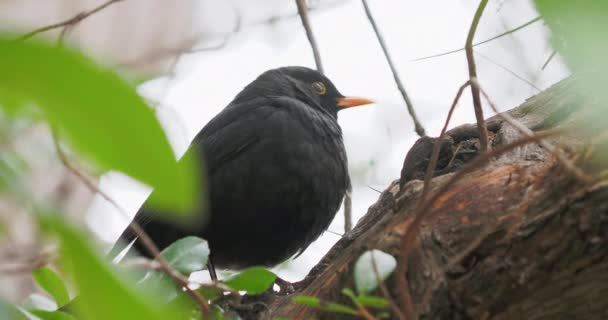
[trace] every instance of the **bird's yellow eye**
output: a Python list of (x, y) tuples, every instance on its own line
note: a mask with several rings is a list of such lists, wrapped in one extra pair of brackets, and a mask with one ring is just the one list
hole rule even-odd
[(321, 82), (314, 82), (312, 85), (313, 88), (316, 93), (320, 95), (324, 95), (326, 92), (327, 91), (325, 85)]

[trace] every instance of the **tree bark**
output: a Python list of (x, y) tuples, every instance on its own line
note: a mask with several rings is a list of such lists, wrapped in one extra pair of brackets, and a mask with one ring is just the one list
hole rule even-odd
[[(580, 182), (550, 153), (534, 143), (522, 146), (495, 158), (488, 164), (465, 175), (431, 204), (432, 215), (427, 216), (417, 233), (416, 242), (409, 256), (406, 276), (409, 293), (416, 315), (408, 318), (435, 319), (608, 319), (608, 188), (604, 181)], [(314, 296), (322, 300), (350, 304), (348, 298), (341, 293), (342, 288), (354, 288), (353, 277), (354, 262), (364, 251), (377, 248), (399, 258), (401, 241), (414, 218), (414, 209), (422, 191), (422, 178), (430, 157), (433, 139), (421, 138), (407, 155), (401, 181), (395, 181), (387, 188), (354, 229), (341, 239), (303, 281), (294, 284), (295, 292), (287, 296), (269, 295), (260, 298), (266, 306), (261, 312), (240, 313), (245, 318), (271, 319), (282, 316), (291, 319), (339, 319), (348, 317), (292, 303), (291, 298), (300, 295)], [(578, 94), (570, 80), (565, 80), (510, 111), (511, 115), (534, 131), (581, 126), (581, 115), (587, 102)], [(443, 145), (436, 177), (431, 180), (430, 196), (457, 171), (477, 155), (479, 143), (475, 125), (464, 125), (449, 131)], [(591, 176), (600, 169), (589, 160), (591, 154), (585, 144), (585, 138), (570, 132), (548, 140), (559, 146)], [(519, 140), (524, 135), (496, 116), (487, 120), (493, 148)], [(394, 273), (386, 282), (392, 300), (402, 309), (401, 290)]]

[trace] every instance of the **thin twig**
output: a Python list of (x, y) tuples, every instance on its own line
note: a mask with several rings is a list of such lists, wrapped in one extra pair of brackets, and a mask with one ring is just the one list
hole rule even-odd
[(376, 193), (382, 194), (382, 191), (378, 190), (378, 189), (373, 187), (369, 185), (367, 187), (373, 191), (378, 192)]
[(543, 91), (533, 83), (522, 76), (516, 73), (505, 66), (495, 61), (494, 60), (478, 51), (474, 51), (475, 54), (478, 55), (489, 62), (502, 69), (510, 74), (516, 78), (527, 84), (539, 92)]
[[(437, 164), (441, 143), (450, 121), (456, 106), (465, 89), (470, 85), (471, 81), (469, 79), (460, 87), (456, 95), (450, 108), (442, 129), (439, 136), (435, 140), (430, 160), (426, 171), (423, 188), (418, 204), (420, 207), (425, 200), (430, 187), (430, 182)], [(400, 286), (400, 290), (403, 302), (404, 302), (404, 311), (408, 319), (414, 317), (415, 312), (413, 308), (409, 291), (405, 277), (405, 272), (407, 272), (407, 266), (402, 262), (404, 259), (404, 252), (402, 249), (401, 256), (397, 280)], [(401, 240), (406, 241), (407, 232)], [(403, 278), (401, 278), (401, 274), (404, 274)], [(416, 212), (420, 212), (417, 209)], [(404, 246), (402, 242), (402, 248)]]
[(384, 297), (389, 301), (389, 304), (394, 314), (401, 320), (407, 320), (405, 316), (401, 311), (392, 297), (385, 283), (382, 279), (379, 273), (373, 251), (370, 252), (371, 255), (372, 269), (376, 278), (376, 280)]
[(407, 93), (396, 68), (390, 55), (389, 51), (382, 35), (374, 19), (368, 4), (366, 0), (361, 0), (367, 17), (376, 35), (376, 37), (381, 47), (387, 62), (389, 66), (398, 89), (406, 105), (408, 112), (414, 123), (416, 133), (421, 137), (426, 136), (425, 130), (418, 118), (415, 111), (413, 104), (410, 99)]
[(547, 59), (543, 65), (542, 64), (541, 70), (544, 70), (552, 60), (555, 56), (558, 53), (556, 52), (558, 51), (554, 50)]
[[(481, 17), (487, 4), (488, 0), (481, 0), (470, 27), (465, 46), (466, 55), (469, 73), (469, 77), (471, 80), (477, 78), (477, 74), (472, 45), (474, 36)], [(479, 87), (471, 87), (474, 109), (477, 122), (477, 125), (480, 137), (480, 149), (482, 153), (488, 150), (488, 134), (484, 119), (479, 90)]]
[[(509, 35), (526, 27), (540, 20), (543, 19), (539, 16), (513, 29), (509, 30), (491, 38), (478, 42), (472, 45), (474, 47), (484, 44), (505, 36)], [(465, 50), (465, 48), (457, 49), (441, 53), (423, 57), (418, 58), (411, 60), (412, 62), (417, 61), (425, 60), (429, 59), (443, 56), (459, 52)]]
[(345, 194), (344, 199), (344, 232), (345, 234), (352, 230), (353, 221), (352, 220), (352, 187), (353, 186), (349, 187)]
[(524, 137), (507, 145), (499, 147), (481, 154), (472, 161), (462, 167), (443, 184), (437, 190), (430, 198), (417, 205), (412, 214), (413, 218), (401, 240), (400, 255), (396, 277), (401, 288), (400, 293), (405, 307), (412, 308), (412, 309), (406, 309), (406, 314), (414, 316), (412, 303), (407, 284), (406, 274), (408, 270), (409, 256), (411, 250), (414, 242), (414, 238), (419, 234), (421, 224), (424, 219), (432, 217), (435, 212), (439, 212), (431, 206), (451, 187), (465, 175), (481, 167), (486, 164), (495, 157), (529, 143), (536, 142), (559, 133), (563, 132), (563, 130), (554, 130), (538, 133), (531, 137)]
[[(180, 273), (173, 269), (162, 255), (160, 255), (160, 251), (152, 240), (136, 221), (131, 219), (129, 227), (137, 236), (144, 246), (160, 265), (160, 269), (171, 278), (179, 285), (185, 289), (192, 298), (199, 306), (203, 315), (208, 316), (210, 309), (208, 303), (199, 293), (189, 288), (189, 284), (187, 279), (183, 277)], [(126, 218), (130, 219), (125, 210), (113, 199), (99, 188), (75, 167), (69, 161), (59, 144), (58, 137), (56, 131), (52, 130), (54, 146), (59, 158), (64, 166), (72, 173), (76, 176), (93, 192), (98, 194), (111, 204)]]
[(55, 29), (68, 26), (77, 24), (88, 17), (98, 12), (103, 10), (113, 4), (125, 0), (110, 0), (88, 11), (81, 12), (70, 18), (61, 22), (49, 25), (36, 29), (21, 36), (15, 39), (15, 41), (23, 41), (28, 39), (40, 33), (46, 32)]
[(317, 70), (321, 73), (324, 73), (324, 71), (318, 46), (311, 27), (308, 15), (308, 8), (305, 0), (296, 0), (297, 10), (298, 8), (298, 13), (301, 19), (302, 24), (304, 28), (313, 53)]
[(442, 142), (443, 137), (446, 131), (456, 106), (465, 89), (471, 84), (471, 80), (468, 80), (460, 87), (458, 91), (448, 112), (448, 114), (443, 127), (439, 135), (436, 139), (432, 150), (431, 157), (429, 161), (425, 175), (423, 189), (422, 194), (419, 201), (424, 201), (428, 192), (431, 179), (436, 168)]
[[(539, 145), (554, 155), (560, 163), (578, 179), (583, 182), (589, 183), (594, 180), (586, 174), (577, 166), (564, 155), (561, 149), (557, 148), (552, 144), (545, 140), (540, 140)], [(509, 114), (500, 112), (489, 96), (477, 81), (471, 81), (472, 85), (478, 87), (481, 92), (493, 111), (497, 113), (497, 115), (503, 119), (512, 126), (525, 135), (529, 137), (534, 136), (534, 132)]]

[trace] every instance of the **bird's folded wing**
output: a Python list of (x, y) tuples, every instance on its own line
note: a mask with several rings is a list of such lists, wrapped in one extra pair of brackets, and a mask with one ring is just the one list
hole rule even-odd
[[(261, 140), (262, 127), (269, 124), (265, 120), (277, 113), (279, 109), (275, 106), (251, 103), (250, 105), (232, 106), (227, 107), (215, 117), (200, 131), (191, 144), (187, 153), (195, 152), (194, 156), (204, 163), (209, 176)], [(181, 226), (171, 224), (164, 219), (159, 219), (157, 210), (144, 203), (133, 219), (139, 223), (146, 232), (154, 232), (150, 228), (159, 229), (160, 225), (165, 225), (164, 234), (160, 235), (149, 234), (153, 241), (158, 242), (156, 238), (163, 237), (163, 243), (172, 242), (191, 234), (193, 230), (187, 230)], [(121, 235), (119, 239), (108, 255), (113, 258), (137, 237), (128, 227)], [(142, 247), (138, 241), (133, 246), (148, 257), (147, 251), (142, 252)], [(278, 112), (285, 115), (287, 112)]]

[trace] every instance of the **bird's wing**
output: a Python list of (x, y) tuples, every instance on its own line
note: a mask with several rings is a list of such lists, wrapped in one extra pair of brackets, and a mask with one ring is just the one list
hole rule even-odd
[[(269, 104), (250, 103), (245, 105), (229, 106), (213, 118), (197, 135), (188, 149), (187, 153), (195, 152), (194, 156), (204, 162), (209, 176), (252, 146), (262, 138), (260, 135), (261, 127), (265, 125), (265, 119), (277, 113), (278, 108)], [(181, 238), (192, 234), (192, 230), (189, 230), (182, 225), (172, 224), (161, 218), (169, 215), (160, 215), (157, 209), (151, 208), (146, 201), (133, 218), (161, 249)], [(113, 258), (137, 237), (128, 227), (121, 235), (119, 239), (108, 255)], [(146, 256), (150, 256), (141, 243), (137, 240), (133, 246), (137, 251)]]
[(277, 111), (277, 107), (266, 104), (261, 104), (250, 103), (237, 106), (230, 106), (226, 108), (210, 121), (196, 136), (190, 146), (188, 152), (197, 152), (199, 158), (205, 161), (208, 175), (212, 175), (214, 171), (239, 155), (249, 147), (257, 142), (261, 139), (260, 133), (265, 120)]

